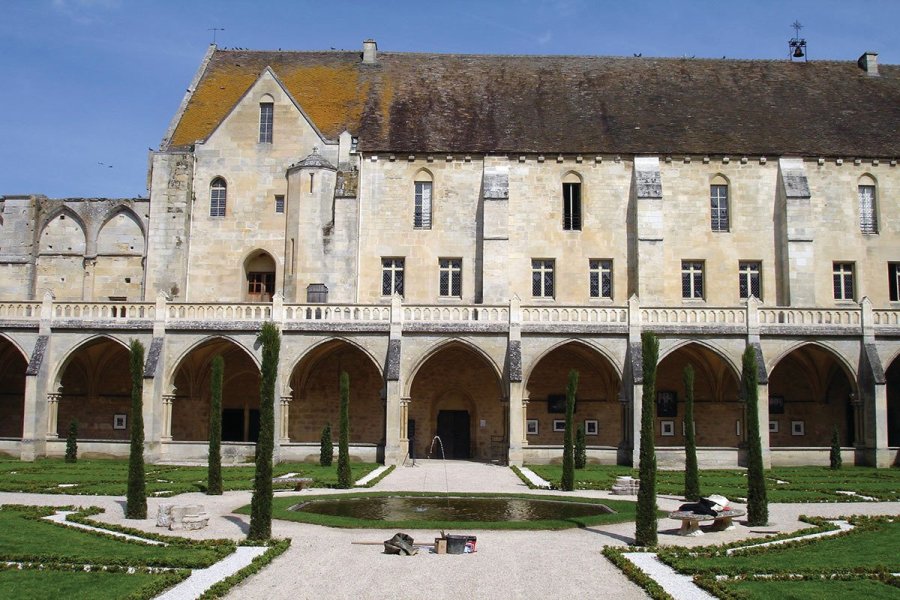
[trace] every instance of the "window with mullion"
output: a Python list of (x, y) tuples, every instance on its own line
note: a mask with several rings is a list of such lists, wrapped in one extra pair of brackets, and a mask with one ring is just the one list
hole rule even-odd
[(712, 231), (725, 232), (729, 231), (728, 189), (728, 185), (710, 185), (710, 192), (711, 214), (711, 227)]
[(699, 261), (682, 261), (682, 295), (683, 299), (703, 299), (703, 262)]
[(415, 182), (414, 228), (421, 229), (431, 229), (432, 219), (432, 182)]
[(563, 183), (563, 230), (581, 230), (582, 226), (581, 211), (581, 183)]
[(448, 297), (461, 298), (461, 259), (454, 259), (446, 258), (444, 259), (439, 259), (439, 270), (440, 274), (439, 283), (439, 292), (441, 297)]
[(761, 299), (761, 268), (759, 262), (741, 262), (739, 265), (739, 293), (741, 299), (748, 299), (751, 295), (757, 299)]
[(858, 193), (860, 217), (860, 229), (862, 233), (873, 234), (878, 234), (878, 227), (876, 211), (876, 190), (874, 185), (860, 185), (858, 188)]
[(532, 262), (532, 296), (540, 298), (553, 298), (554, 294), (554, 261), (551, 259), (534, 259)]
[(226, 213), (227, 191), (227, 186), (225, 182), (222, 178), (216, 178), (212, 183), (210, 187), (210, 217), (224, 217)]
[(591, 259), (589, 262), (589, 292), (591, 298), (601, 298), (612, 299), (612, 260), (607, 260)]
[(833, 263), (833, 288), (835, 300), (854, 300), (854, 274), (853, 263)]
[(404, 258), (382, 258), (382, 295), (389, 296), (396, 293), (402, 296), (404, 293)]
[(259, 143), (271, 143), (273, 138), (273, 128), (274, 104), (265, 102), (260, 104), (259, 133)]

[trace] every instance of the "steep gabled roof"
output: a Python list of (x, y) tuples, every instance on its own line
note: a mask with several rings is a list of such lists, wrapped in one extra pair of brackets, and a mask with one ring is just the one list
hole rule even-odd
[(359, 137), (359, 150), (406, 152), (494, 152), (782, 155), (888, 157), (900, 156), (900, 67), (881, 65), (879, 77), (869, 76), (853, 62), (814, 61), (810, 62), (543, 56), (450, 55), (379, 52), (376, 64), (364, 64), (358, 52), (284, 52), (215, 50), (171, 137), (169, 147), (185, 146), (207, 137), (266, 67), (270, 67), (325, 136), (334, 140), (345, 128)]

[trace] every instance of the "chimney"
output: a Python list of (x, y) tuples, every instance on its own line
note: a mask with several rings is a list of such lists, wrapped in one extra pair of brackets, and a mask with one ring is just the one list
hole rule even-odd
[(368, 39), (363, 42), (363, 64), (377, 64), (377, 43), (372, 39)]
[(879, 76), (878, 70), (877, 59), (878, 54), (875, 52), (867, 51), (861, 55), (857, 62), (858, 66), (870, 76)]

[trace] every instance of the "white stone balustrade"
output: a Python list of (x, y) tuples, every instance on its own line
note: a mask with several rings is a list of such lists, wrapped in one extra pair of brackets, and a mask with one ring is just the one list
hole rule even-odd
[(606, 323), (628, 325), (628, 309), (624, 307), (595, 307), (573, 306), (549, 306), (533, 307), (521, 306), (522, 322), (553, 323), (575, 323), (602, 324)]
[(343, 305), (321, 304), (309, 304), (307, 305), (284, 305), (284, 318), (286, 322), (297, 321), (317, 321), (350, 322), (358, 321), (365, 322), (390, 322), (390, 305)]
[[(835, 309), (789, 308), (777, 307), (775, 308), (759, 308), (759, 320), (761, 328), (770, 325), (821, 326), (859, 328), (861, 324), (861, 308)], [(896, 311), (880, 311), (884, 312), (898, 312)]]
[(421, 305), (403, 306), (403, 321), (408, 322), (428, 322), (432, 321), (449, 322), (499, 322), (506, 323), (509, 319), (509, 306), (473, 305), (449, 306)]
[(678, 308), (656, 307), (645, 307), (640, 309), (641, 323), (645, 325), (663, 324), (686, 325), (708, 324), (713, 325), (741, 325), (746, 323), (746, 307), (682, 307)]

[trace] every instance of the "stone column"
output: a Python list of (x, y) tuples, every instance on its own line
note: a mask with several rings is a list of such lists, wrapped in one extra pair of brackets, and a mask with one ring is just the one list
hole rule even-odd
[[(763, 466), (764, 469), (771, 469), (771, 454), (769, 424), (770, 417), (769, 413), (768, 388), (768, 384), (758, 384), (757, 388), (758, 392), (758, 400), (757, 413), (759, 421), (759, 433)], [(745, 425), (744, 430), (745, 434), (743, 438), (748, 439)]]
[(529, 401), (528, 397), (523, 397), (524, 391), (521, 383), (511, 384), (511, 396), (509, 402), (509, 419), (510, 427), (508, 460), (510, 465), (522, 466), (524, 462), (524, 449), (528, 446), (527, 435), (527, 406)]
[(403, 447), (404, 440), (400, 439), (405, 435), (406, 422), (402, 420), (403, 412), (400, 385), (399, 381), (388, 381), (386, 386), (385, 453), (385, 464), (391, 464), (400, 465), (406, 456), (407, 448)]
[(59, 437), (57, 432), (58, 428), (58, 404), (62, 396), (60, 393), (47, 393), (47, 428), (46, 435), (47, 439), (55, 439)]
[(172, 440), (172, 428), (173, 406), (175, 395), (171, 394), (163, 394), (162, 399), (163, 414), (162, 417), (162, 430), (161, 441), (167, 442)]
[(279, 443), (290, 443), (289, 432), (289, 423), (290, 405), (293, 399), (293, 396), (281, 396), (280, 401), (280, 406), (281, 410), (279, 424), (280, 422), (279, 435)]

